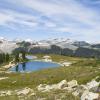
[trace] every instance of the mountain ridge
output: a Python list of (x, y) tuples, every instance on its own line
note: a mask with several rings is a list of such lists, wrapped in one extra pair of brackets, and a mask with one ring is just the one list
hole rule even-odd
[(0, 49), (1, 52), (6, 53), (12, 53), (14, 51), (22, 51), (22, 50), (26, 52), (34, 54), (37, 53), (47, 53), (45, 54), (52, 53), (66, 55), (71, 56), (75, 56), (90, 57), (96, 57), (98, 56), (99, 58), (100, 54), (100, 44), (91, 44), (85, 41), (78, 41), (65, 38), (60, 38), (43, 40), (39, 41), (33, 41), (29, 39), (23, 40), (24, 41), (19, 40), (18, 42), (18, 40), (12, 41), (6, 40), (8, 39), (1, 38)]

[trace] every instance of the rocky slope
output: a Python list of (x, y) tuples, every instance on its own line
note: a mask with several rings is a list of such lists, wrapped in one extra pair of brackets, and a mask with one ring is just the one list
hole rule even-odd
[(18, 45), (17, 47), (16, 43), (13, 42), (3, 38), (0, 38), (0, 53), (12, 53), (12, 51), (16, 48), (18, 48)]
[[(100, 82), (97, 82), (94, 78), (93, 80), (89, 82), (85, 85), (81, 84), (83, 85), (79, 85), (77, 81), (75, 80), (74, 80), (67, 82), (66, 80), (62, 80), (62, 81), (56, 84), (50, 84), (52, 85), (45, 84), (41, 84), (38, 86), (37, 86), (35, 90), (32, 89), (28, 87), (26, 87), (22, 89), (12, 90), (12, 91), (10, 90), (0, 91), (0, 97), (4, 97), (7, 96), (5, 97), (15, 96), (16, 94), (17, 98), (20, 98), (17, 100), (58, 100), (58, 99), (60, 100), (71, 100), (72, 98), (74, 99), (72, 100), (100, 100), (100, 96), (99, 91), (100, 93), (100, 88), (99, 86)], [(71, 93), (73, 96), (70, 98), (69, 96), (69, 99), (68, 98), (68, 94)], [(38, 94), (44, 94), (44, 95), (44, 97), (42, 97)], [(47, 92), (48, 94), (49, 95), (45, 95)], [(14, 82), (13, 83), (13, 84), (17, 82), (16, 81)], [(50, 94), (55, 93), (52, 95)]]

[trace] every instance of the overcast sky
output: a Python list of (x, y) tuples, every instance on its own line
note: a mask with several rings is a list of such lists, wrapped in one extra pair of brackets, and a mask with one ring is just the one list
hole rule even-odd
[(19, 38), (24, 39), (29, 38), (37, 40), (51, 38), (58, 38), (62, 37), (69, 38), (76, 40), (84, 40), (93, 42), (98, 41), (100, 40), (100, 0), (0, 0), (0, 36), (3, 37), (11, 39)]

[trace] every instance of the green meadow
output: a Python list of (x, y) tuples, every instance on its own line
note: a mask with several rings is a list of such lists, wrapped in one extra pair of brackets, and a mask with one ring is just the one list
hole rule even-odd
[[(61, 81), (66, 79), (67, 81), (76, 80), (77, 80), (79, 84), (85, 84), (97, 76), (100, 76), (100, 60), (96, 59), (88, 58), (70, 57), (58, 55), (50, 55), (54, 62), (67, 61), (72, 62), (72, 65), (68, 66), (70, 67), (64, 66), (60, 66), (56, 68), (50, 68), (37, 71), (36, 71), (29, 73), (4, 73), (6, 72), (0, 73), (0, 77), (9, 77), (8, 79), (2, 80), (0, 82), (0, 90), (12, 90), (21, 89), (27, 87), (31, 88), (35, 90), (36, 90), (36, 87), (40, 84), (55, 84)], [(76, 100), (80, 99), (77, 97), (73, 97), (71, 94), (64, 91), (53, 91), (50, 93), (45, 93), (45, 94), (37, 92), (37, 95), (40, 97), (46, 97), (47, 99), (48, 100), (53, 100), (54, 95), (60, 94), (57, 96), (60, 96), (62, 92), (67, 98), (68, 96), (68, 100)], [(8, 100), (7, 98), (11, 98), (9, 100), (17, 100), (17, 96), (12, 96), (8, 97), (8, 96), (6, 97), (0, 97), (0, 100)], [(37, 59), (41, 59), (43, 55), (41, 54), (36, 56), (39, 58)], [(33, 100), (31, 97), (30, 100)], [(61, 100), (65, 100), (67, 99), (63, 99)]]

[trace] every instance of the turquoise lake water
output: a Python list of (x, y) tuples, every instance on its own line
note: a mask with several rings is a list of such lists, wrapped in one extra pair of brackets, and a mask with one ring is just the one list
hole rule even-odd
[(37, 61), (34, 61), (30, 62), (22, 63), (16, 66), (9, 69), (9, 71), (18, 72), (30, 72), (43, 69), (50, 68), (59, 67), (60, 65), (56, 63), (47, 62)]

